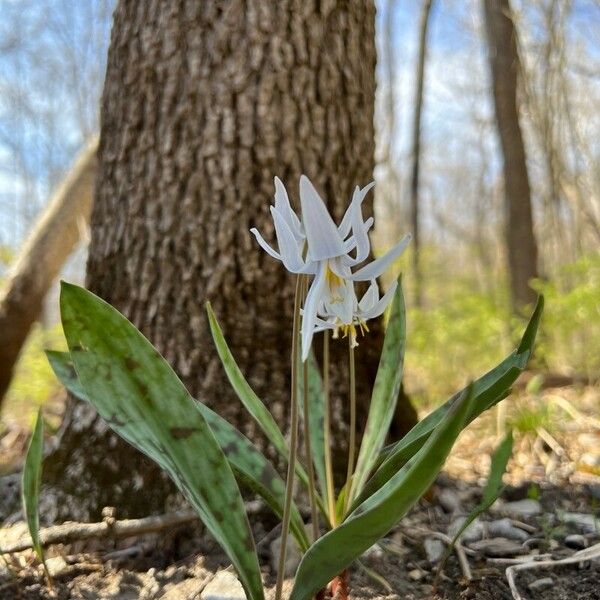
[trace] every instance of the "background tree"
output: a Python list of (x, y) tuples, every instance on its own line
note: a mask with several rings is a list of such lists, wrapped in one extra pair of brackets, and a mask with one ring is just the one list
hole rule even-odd
[(419, 186), (421, 139), (421, 129), (426, 56), (427, 46), (427, 33), (432, 4), (432, 0), (423, 0), (419, 22), (418, 34), (419, 38), (416, 66), (416, 83), (412, 129), (412, 167), (410, 193), (411, 197), (410, 205), (411, 209), (411, 222), (413, 238), (412, 258), (413, 262), (414, 292), (414, 300), (417, 307), (422, 305), (422, 275), (420, 265), (420, 225)]
[(537, 247), (534, 233), (530, 184), (527, 170), (525, 150), (519, 119), (517, 100), (517, 82), (520, 66), (513, 21), (508, 0), (484, 0), (485, 23), (489, 48), (489, 56), (492, 78), (492, 85), (497, 127), (503, 155), (504, 192), (505, 198), (505, 231), (511, 295), (514, 308), (519, 308), (535, 300), (535, 293), (529, 285), (530, 279), (537, 277)]
[[(267, 234), (272, 230), (269, 213), (274, 174), (282, 178), (294, 198), (300, 173), (308, 174), (339, 219), (356, 185), (372, 179), (374, 144), (373, 120), (375, 59), (373, 2), (360, 0), (309, 5), (299, 0), (284, 2), (231, 2), (224, 6), (187, 0), (175, 4), (164, 0), (149, 5), (131, 0), (121, 0), (116, 9), (102, 105), (98, 180), (92, 219), (92, 237), (88, 267), (88, 286), (130, 318), (168, 359), (192, 393), (262, 444), (257, 428), (247, 418), (226, 381), (210, 338), (203, 304), (210, 299), (235, 356), (254, 389), (264, 398), (278, 421), (286, 424), (293, 282), (281, 265), (260, 251), (248, 231), (254, 225)], [(162, 509), (172, 488), (155, 467), (112, 434), (88, 406), (74, 401), (68, 407), (59, 446), (50, 463), (49, 476), (63, 490), (66, 513), (86, 517), (96, 515), (105, 503), (116, 504), (123, 513), (140, 514)], [(358, 347), (360, 394), (365, 405), (377, 366), (383, 331), (377, 327)], [(336, 427), (344, 422), (345, 376), (333, 383), (337, 402)], [(397, 433), (415, 421), (411, 406), (402, 402), (396, 423)]]

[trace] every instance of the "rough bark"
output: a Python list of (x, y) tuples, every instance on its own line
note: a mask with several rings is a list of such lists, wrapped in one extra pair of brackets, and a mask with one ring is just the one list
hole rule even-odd
[(93, 140), (82, 152), (58, 189), (28, 237), (0, 295), (0, 405), (10, 383), (14, 366), (33, 323), (39, 318), (45, 296), (68, 256), (81, 237), (81, 232), (87, 228), (93, 197), (93, 187), (96, 165), (97, 140)]
[(419, 22), (419, 42), (416, 69), (416, 85), (412, 131), (412, 158), (411, 189), (411, 220), (413, 239), (412, 256), (414, 284), (414, 300), (417, 307), (422, 305), (422, 275), (420, 265), (420, 247), (421, 243), (419, 190), (420, 172), (421, 137), (421, 128), (427, 42), (427, 35), (429, 20), (432, 4), (432, 0), (423, 0)]
[[(210, 2), (158, 0), (151, 3), (121, 0), (116, 9), (102, 107), (98, 183), (92, 220), (92, 238), (88, 267), (88, 286), (130, 318), (170, 362), (194, 396), (216, 409), (270, 454), (254, 423), (248, 420), (227, 383), (210, 339), (203, 303), (210, 299), (235, 357), (253, 387), (266, 401), (280, 425), (287, 422), (290, 331), (294, 281), (284, 268), (259, 249), (248, 231), (255, 225), (268, 237), (274, 237), (268, 208), (273, 196), (273, 175), (281, 176), (296, 202), (298, 176), (306, 172), (326, 199), (339, 220), (355, 185), (372, 179), (375, 46), (373, 2), (362, 0), (309, 3), (299, 0), (280, 2)], [(140, 515), (163, 510), (171, 487), (157, 469), (115, 437), (89, 407), (75, 401), (69, 406), (58, 450), (50, 462), (50, 477), (68, 497), (67, 514), (88, 517), (97, 516), (103, 504), (118, 504), (120, 515)], [(363, 408), (377, 365), (383, 330), (379, 327), (360, 345), (358, 357)], [(334, 382), (338, 409), (344, 404), (346, 357)], [(396, 430), (405, 429), (415, 420), (410, 404), (402, 402)]]
[(530, 187), (526, 163), (526, 155), (519, 120), (517, 100), (517, 78), (520, 71), (520, 65), (510, 7), (508, 0), (484, 0), (485, 21), (488, 41), (493, 93), (497, 125), (504, 161), (503, 167), (506, 223), (505, 234), (512, 303), (515, 311), (535, 300), (535, 294), (529, 285), (530, 279), (537, 277), (537, 247), (534, 234)]

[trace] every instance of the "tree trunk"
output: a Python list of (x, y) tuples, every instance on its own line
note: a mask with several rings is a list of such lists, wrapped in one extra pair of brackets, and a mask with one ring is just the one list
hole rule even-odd
[(413, 239), (412, 255), (413, 263), (414, 291), (414, 299), (416, 306), (422, 306), (422, 275), (420, 265), (420, 216), (419, 189), (420, 167), (421, 137), (421, 121), (423, 101), (424, 83), (427, 42), (427, 31), (432, 4), (432, 0), (423, 0), (419, 23), (419, 43), (417, 59), (416, 82), (412, 136), (412, 157), (413, 161), (411, 179), (411, 219)]
[(515, 37), (515, 32), (508, 0), (484, 0), (485, 20), (488, 40), (493, 92), (497, 125), (504, 159), (504, 184), (506, 223), (506, 238), (508, 265), (513, 309), (518, 310), (535, 300), (535, 294), (529, 285), (530, 279), (537, 277), (537, 247), (534, 235), (530, 188), (526, 164), (526, 158), (523, 140), (518, 118), (517, 95), (517, 77), (520, 70), (520, 66)]
[(82, 228), (87, 227), (92, 201), (96, 164), (97, 140), (93, 140), (82, 152), (45, 209), (26, 241), (0, 296), (0, 405), (10, 383), (14, 365), (32, 326), (39, 317), (46, 294), (75, 245), (80, 240)]
[[(372, 179), (375, 47), (373, 2), (362, 0), (308, 4), (300, 0), (284, 2), (210, 2), (158, 0), (152, 4), (121, 0), (116, 9), (103, 98), (98, 184), (92, 218), (92, 238), (88, 268), (88, 286), (130, 318), (170, 362), (192, 394), (215, 409), (272, 456), (256, 426), (248, 419), (226, 380), (209, 334), (204, 305), (210, 299), (235, 357), (249, 381), (283, 427), (287, 422), (289, 363), (294, 280), (282, 266), (259, 249), (248, 230), (254, 226), (273, 238), (269, 207), (274, 192), (273, 175), (278, 175), (287, 185), (294, 202), (300, 173), (309, 175), (339, 220), (355, 185)], [(97, 516), (104, 503), (119, 506), (120, 514), (139, 515), (163, 509), (172, 487), (149, 461), (117, 439), (88, 406), (73, 401), (68, 408), (60, 446), (50, 462), (51, 477), (70, 498), (67, 515)], [(358, 348), (363, 407), (375, 373), (383, 334), (380, 326)], [(335, 383), (339, 417), (345, 396), (345, 355)], [(415, 420), (409, 403), (401, 403), (398, 422), (403, 430)]]

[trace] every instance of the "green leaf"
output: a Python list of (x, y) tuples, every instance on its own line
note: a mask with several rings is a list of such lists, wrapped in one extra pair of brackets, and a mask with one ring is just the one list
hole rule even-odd
[[(206, 304), (210, 328), (217, 351), (228, 378), (239, 399), (281, 456), (288, 462), (289, 452), (287, 444), (282, 434), (270, 412), (248, 383), (236, 362), (228, 346), (210, 303)], [(301, 483), (308, 489), (308, 474), (297, 460), (295, 471)], [(320, 496), (317, 496), (317, 502), (323, 515), (327, 516), (327, 510)]]
[(232, 387), (247, 410), (279, 453), (288, 460), (288, 448), (284, 437), (270, 412), (248, 383), (238, 366), (226, 342), (211, 305), (207, 302), (206, 307), (211, 333), (220, 359)]
[[(473, 383), (475, 400), (472, 412), (469, 416), (469, 422), (509, 395), (510, 387), (524, 370), (531, 355), (536, 334), (543, 308), (543, 297), (540, 297), (518, 348), (493, 369)], [(433, 430), (458, 399), (466, 391), (463, 389), (417, 424), (402, 440), (384, 449), (380, 456), (384, 459), (367, 484), (361, 494), (354, 502), (352, 508), (379, 489), (395, 472), (421, 448)]]
[(399, 279), (393, 302), (370, 404), (369, 412), (355, 470), (351, 499), (361, 491), (368, 476), (371, 471), (384, 444), (396, 407), (403, 374), (403, 366), (406, 338), (406, 312), (401, 279)]
[[(204, 417), (231, 466), (238, 481), (244, 484), (261, 497), (277, 516), (282, 517), (285, 492), (285, 484), (273, 466), (257, 449), (247, 437), (242, 434), (219, 415), (202, 403), (195, 403), (198, 409)], [(46, 351), (49, 360), (54, 373), (67, 390), (83, 401), (90, 402), (79, 382), (69, 352)], [(292, 502), (291, 523), (291, 530), (301, 550), (305, 551), (308, 547), (309, 543), (304, 525), (296, 504)]]
[(85, 289), (63, 282), (61, 288), (61, 316), (66, 339), (79, 380), (89, 400), (114, 431), (164, 468), (198, 513), (204, 524), (229, 557), (250, 600), (263, 600), (261, 576), (253, 538), (244, 509), (244, 505), (231, 468), (196, 402), (189, 394), (167, 362), (126, 318), (108, 304)]
[(25, 460), (22, 478), (22, 494), (23, 508), (29, 531), (33, 543), (33, 547), (47, 574), (48, 574), (39, 534), (39, 495), (41, 483), (44, 428), (41, 408), (38, 412), (34, 429), (29, 444)]
[(513, 450), (513, 440), (512, 431), (509, 431), (505, 437), (496, 449), (492, 457), (491, 462), (490, 473), (484, 489), (482, 500), (469, 514), (447, 548), (438, 567), (438, 574), (442, 570), (447, 559), (451, 553), (457, 541), (463, 533), (476, 518), (490, 507), (499, 496), (503, 488), (502, 478)]
[[(324, 395), (323, 384), (320, 372), (314, 355), (311, 351), (306, 362), (308, 373), (308, 387), (309, 425), (312, 458), (319, 485), (319, 489), (322, 491), (326, 490), (325, 451), (324, 426)], [(303, 415), (304, 382), (303, 377), (299, 377), (299, 391), (298, 396), (300, 404), (300, 414)]]
[(304, 555), (297, 572), (290, 600), (307, 600), (390, 530), (431, 485), (442, 466), (455, 440), (465, 425), (467, 415), (472, 409), (473, 394), (470, 388), (447, 414), (420, 451), (391, 478), (388, 483), (354, 510), (341, 525), (324, 535)]

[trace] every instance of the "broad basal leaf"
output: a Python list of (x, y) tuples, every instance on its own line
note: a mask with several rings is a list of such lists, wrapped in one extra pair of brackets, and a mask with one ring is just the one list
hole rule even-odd
[(441, 468), (456, 438), (464, 426), (467, 416), (472, 409), (472, 393), (470, 388), (447, 414), (420, 451), (391, 478), (388, 483), (354, 510), (341, 525), (326, 534), (315, 543), (303, 557), (297, 572), (290, 600), (308, 600), (319, 590), (389, 531), (430, 486)]
[[(264, 457), (248, 439), (225, 420), (204, 404), (196, 403), (197, 408), (206, 420), (232, 468), (237, 479), (258, 494), (278, 516), (282, 517), (285, 492), (285, 484), (270, 462)], [(50, 363), (57, 378), (70, 392), (83, 401), (89, 401), (78, 379), (69, 352), (46, 351)], [(305, 551), (309, 544), (304, 525), (296, 504), (292, 502), (291, 523), (291, 530), (301, 550)]]
[(164, 468), (197, 511), (204, 524), (227, 554), (236, 569), (249, 600), (263, 600), (262, 582), (254, 542), (246, 516), (242, 499), (229, 464), (205, 419), (193, 399), (165, 360), (130, 322), (111, 306), (83, 288), (63, 283), (61, 289), (61, 316), (66, 339), (79, 380), (88, 399), (117, 433)]
[[(236, 362), (227, 344), (221, 329), (216, 319), (210, 303), (207, 303), (207, 312), (212, 335), (218, 353), (227, 376), (238, 397), (253, 418), (281, 456), (287, 461), (289, 456), (288, 446), (283, 436), (271, 414), (260, 398), (256, 394), (248, 383)], [(298, 478), (304, 486), (308, 489), (308, 474), (297, 460), (295, 471)], [(318, 507), (324, 515), (328, 514), (321, 498), (317, 496)]]
[(401, 281), (399, 280), (386, 330), (385, 339), (370, 403), (369, 412), (355, 470), (352, 491), (353, 498), (359, 494), (384, 444), (396, 407), (402, 379), (404, 357), (406, 338), (406, 313)]
[[(540, 297), (518, 348), (496, 367), (473, 383), (474, 402), (473, 409), (469, 417), (469, 422), (496, 404), (508, 395), (510, 388), (525, 368), (532, 352), (533, 345), (543, 309), (543, 297)], [(425, 442), (433, 430), (452, 406), (466, 390), (462, 390), (416, 425), (402, 440), (384, 449), (381, 454), (382, 462), (367, 483), (363, 491), (353, 504), (353, 508), (383, 485)]]

